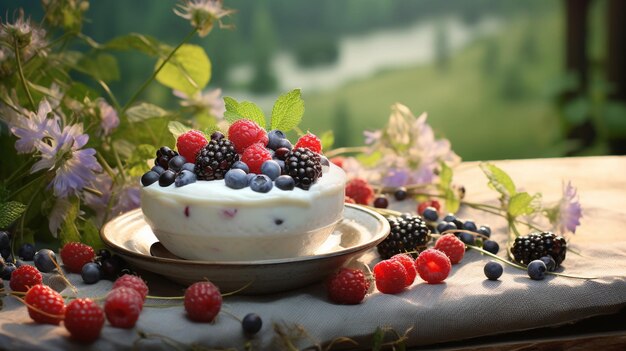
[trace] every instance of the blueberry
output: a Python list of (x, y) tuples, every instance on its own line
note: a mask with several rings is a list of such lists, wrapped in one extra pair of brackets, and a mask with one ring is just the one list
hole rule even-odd
[[(443, 218), (443, 221), (448, 222), (453, 222), (458, 219), (457, 218), (454, 214), (450, 213)], [(456, 228), (459, 229), (461, 228)]]
[(242, 326), (243, 330), (246, 335), (253, 335), (260, 331), (262, 327), (262, 320), (260, 316), (254, 313), (249, 313), (243, 318), (242, 322)]
[(282, 147), (284, 148), (278, 148), (275, 152), (274, 157), (280, 160), (284, 160), (287, 154), (288, 152), (289, 154), (290, 149), (288, 148)]
[(493, 261), (488, 261), (484, 267), (484, 273), (486, 277), (490, 280), (498, 280), (498, 278), (502, 276), (503, 271), (503, 267), (500, 263)]
[(254, 179), (255, 178), (257, 174), (253, 173), (248, 173), (246, 176), (248, 187), (252, 181), (252, 179)]
[(159, 174), (159, 175), (165, 171), (166, 170), (162, 167), (157, 165), (153, 167), (152, 167), (151, 171), (153, 171)]
[(100, 266), (97, 264), (92, 262), (88, 262), (82, 267), (81, 276), (83, 280), (86, 284), (93, 284), (97, 282), (101, 279), (101, 275), (102, 275)]
[(248, 185), (248, 181), (247, 176), (244, 170), (237, 168), (233, 168), (226, 172), (224, 179), (226, 186), (232, 189), (243, 189)]
[(53, 270), (57, 268), (57, 265), (55, 264), (57, 261), (55, 253), (51, 250), (47, 249), (41, 249), (34, 254), (33, 260), (36, 268), (40, 271), (46, 273), (52, 272)]
[(19, 249), (18, 251), (18, 255), (21, 259), (29, 261), (33, 260), (36, 250), (33, 244), (28, 243), (24, 243)]
[(160, 179), (160, 174), (155, 171), (152, 170), (147, 172), (141, 177), (141, 182), (143, 186), (148, 186), (154, 183), (158, 180)]
[(243, 170), (246, 174), (250, 172), (248, 165), (242, 161), (236, 161), (231, 167), (231, 169), (239, 169)]
[(281, 160), (275, 160), (278, 164), (281, 170), (281, 174), (285, 174), (285, 161)]
[(9, 248), (10, 250), (10, 242), (9, 233), (6, 231), (0, 231), (0, 249)]
[(534, 280), (543, 280), (545, 277), (545, 273), (547, 270), (546, 264), (543, 261), (539, 260), (533, 260), (528, 264), (527, 268), (527, 272), (530, 278)]
[(175, 181), (175, 186), (177, 187), (181, 187), (196, 182), (197, 178), (195, 173), (191, 171), (186, 170), (183, 170), (176, 176)]
[(262, 175), (257, 175), (251, 180), (250, 185), (251, 189), (256, 192), (266, 193), (270, 191), (272, 189), (273, 185), (272, 181), (268, 176), (261, 174)]
[(27, 264), (23, 261), (19, 259), (15, 260), (15, 263), (14, 263), (17, 268), (20, 268), (18, 267), (22, 266)]
[(477, 231), (477, 227), (474, 221), (472, 220), (466, 220), (463, 224), (463, 229), (475, 232)]
[(11, 251), (10, 247), (6, 247), (1, 249), (0, 250), (0, 256), (4, 258), (4, 259), (8, 261), (12, 261), (12, 259), (10, 259), (12, 255), (11, 256)]
[(425, 219), (432, 222), (437, 221), (438, 217), (438, 215), (437, 211), (434, 207), (430, 207), (430, 206), (425, 208), (422, 214)]
[(456, 225), (457, 229), (463, 229), (464, 224), (463, 221), (457, 218), (458, 219), (456, 219), (452, 222)]
[(109, 250), (105, 249), (100, 249), (97, 254), (97, 255), (100, 260), (104, 260), (109, 258), (112, 256)]
[(402, 187), (399, 187), (394, 193), (395, 200), (402, 201), (406, 199), (408, 195), (408, 193), (406, 189)]
[(119, 276), (126, 267), (126, 263), (119, 255), (114, 255), (109, 258), (101, 261), (102, 277), (107, 279), (114, 280)]
[(389, 206), (389, 202), (387, 198), (383, 195), (383, 196), (376, 197), (373, 204), (375, 208), (386, 208)]
[(483, 225), (477, 229), (477, 233), (481, 234), (487, 237), (490, 237), (491, 233), (491, 229), (489, 226)]
[(272, 130), (267, 133), (268, 138), (268, 141), (267, 148), (274, 150), (278, 149), (281, 145), (281, 140), (282, 140), (286, 139), (286, 135), (280, 130)]
[(281, 168), (279, 164), (275, 161), (273, 160), (268, 160), (263, 162), (261, 166), (261, 173), (268, 176), (271, 180), (275, 180), (277, 177), (281, 175)]
[(293, 146), (289, 140), (287, 139), (283, 139), (279, 141), (279, 145), (277, 149), (284, 148), (289, 149), (287, 150), (292, 150)]
[(176, 177), (176, 173), (171, 170), (167, 170), (161, 174), (159, 178), (159, 184), (161, 187), (165, 187), (169, 186), (173, 183), (174, 183)]
[(169, 160), (168, 164), (169, 168), (175, 172), (179, 172), (182, 168), (185, 163), (187, 163), (186, 158), (180, 155), (177, 155)]
[(497, 254), (499, 250), (499, 245), (496, 241), (490, 240), (485, 240), (483, 243), (482, 248), (486, 251), (495, 254)]
[(274, 182), (276, 187), (279, 189), (287, 191), (292, 190), (293, 190), (295, 186), (295, 182), (293, 178), (291, 176), (287, 175), (282, 175), (278, 177), (277, 177)]
[(3, 269), (1, 273), (1, 278), (5, 280), (10, 280), (12, 272), (16, 269), (16, 267), (12, 262), (11, 264), (10, 262), (5, 264)]
[(439, 233), (442, 233), (448, 230), (455, 230), (457, 229), (456, 225), (452, 222), (442, 221), (437, 226), (437, 228), (436, 228)]
[(475, 239), (474, 235), (470, 234), (471, 233), (462, 232), (461, 234), (460, 232), (459, 238), (461, 241), (467, 245), (474, 245)]
[(218, 141), (224, 138), (225, 137), (224, 134), (219, 131), (215, 131), (210, 135), (210, 139)]
[(181, 171), (183, 170), (187, 170), (191, 172), (194, 172), (195, 170), (195, 163), (187, 162), (182, 166)]
[(552, 272), (556, 269), (556, 263), (553, 257), (548, 255), (540, 258), (540, 259), (546, 266), (547, 271)]

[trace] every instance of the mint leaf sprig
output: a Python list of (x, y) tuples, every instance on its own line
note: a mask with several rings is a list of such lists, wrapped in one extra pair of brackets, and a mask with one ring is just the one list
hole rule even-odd
[(269, 125), (265, 115), (260, 107), (253, 102), (245, 101), (239, 102), (235, 99), (231, 97), (224, 97), (226, 111), (224, 115), (225, 119), (230, 123), (245, 118), (253, 121), (263, 128), (268, 129), (278, 129), (287, 132), (297, 128), (302, 119), (305, 109), (300, 89), (295, 89), (278, 97), (274, 104)]

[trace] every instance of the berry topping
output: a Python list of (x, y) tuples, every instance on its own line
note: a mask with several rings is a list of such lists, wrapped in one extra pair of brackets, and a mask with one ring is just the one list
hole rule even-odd
[(460, 262), (464, 256), (465, 250), (465, 244), (458, 238), (453, 234), (445, 234), (438, 239), (434, 247), (435, 249), (440, 251), (446, 254), (450, 260), (451, 264), (456, 264)]
[(187, 161), (185, 157), (179, 155), (170, 159), (168, 163), (168, 169), (169, 169), (175, 172), (179, 172), (183, 169), (182, 168)]
[(143, 299), (139, 292), (131, 288), (125, 287), (119, 287), (112, 290), (107, 295), (104, 306), (105, 315), (110, 324), (114, 327), (129, 329), (135, 325), (143, 306)]
[(200, 150), (196, 157), (195, 168), (195, 172), (198, 180), (214, 180), (223, 179), (225, 174), (235, 162), (239, 160), (239, 156), (234, 146), (230, 140), (222, 138), (218, 140), (212, 140)]
[(236, 150), (239, 154), (243, 153), (245, 149), (254, 144), (259, 143), (264, 147), (268, 144), (268, 136), (265, 130), (253, 121), (245, 119), (236, 120), (229, 128), (228, 133), (228, 139), (230, 139), (234, 145)]
[(421, 251), (425, 248), (430, 239), (430, 231), (421, 217), (406, 214), (399, 217), (389, 217), (388, 221), (390, 225), (390, 233), (382, 242), (377, 245), (378, 252), (383, 259), (387, 259), (399, 253), (413, 253)]
[(500, 263), (493, 261), (489, 261), (484, 267), (484, 273), (486, 277), (490, 280), (498, 280), (502, 274), (503, 272), (503, 267)]
[(545, 273), (547, 270), (547, 268), (545, 264), (542, 260), (537, 259), (530, 262), (527, 267), (527, 273), (530, 278), (534, 280), (543, 280), (545, 277)]
[(201, 131), (195, 130), (191, 130), (182, 134), (177, 138), (176, 147), (180, 155), (181, 155), (187, 160), (191, 162), (195, 162), (196, 156), (201, 149), (209, 142)]
[(210, 139), (218, 141), (224, 138), (225, 137), (223, 133), (219, 131), (215, 131), (210, 135)]
[(165, 187), (169, 186), (175, 182), (176, 177), (176, 173), (173, 171), (168, 169), (161, 174), (159, 178), (159, 184), (161, 187)]
[(361, 270), (356, 269), (342, 268), (331, 276), (328, 281), (327, 286), (328, 297), (332, 302), (340, 304), (358, 304), (363, 300), (369, 288), (369, 283)]
[(242, 329), (245, 334), (250, 336), (255, 334), (259, 332), (262, 327), (262, 319), (258, 314), (254, 313), (250, 313), (243, 317), (242, 324)]
[(447, 255), (440, 251), (435, 249), (427, 249), (421, 253), (416, 260), (416, 265), (417, 271), (421, 278), (430, 284), (435, 284), (440, 283), (448, 277), (451, 269), (451, 262)]
[(174, 182), (176, 187), (181, 187), (189, 184), (194, 183), (197, 181), (197, 177), (195, 173), (191, 171), (185, 169), (180, 172), (176, 177)]
[(164, 172), (166, 170), (163, 167), (159, 166), (153, 166), (151, 169), (151, 171), (153, 171), (160, 175), (160, 174)]
[(243, 169), (232, 168), (226, 173), (224, 178), (226, 186), (232, 189), (242, 189), (248, 186), (248, 182), (247, 175)]
[(280, 130), (273, 130), (269, 132), (268, 133), (268, 141), (267, 146), (269, 149), (276, 150), (282, 146), (283, 140), (286, 140), (286, 135)]
[(206, 281), (193, 283), (185, 292), (184, 302), (185, 309), (189, 318), (194, 321), (201, 322), (212, 322), (220, 311), (222, 303), (222, 297), (218, 288), (210, 282)]
[(51, 272), (57, 268), (57, 262), (55, 253), (51, 250), (47, 249), (41, 249), (34, 255), (33, 259), (35, 266), (41, 272), (47, 273)]
[(316, 182), (318, 178), (322, 176), (322, 168), (320, 160), (320, 155), (306, 148), (295, 148), (286, 155), (285, 164), (285, 172), (293, 178), (297, 187), (307, 190)]
[(86, 263), (91, 262), (95, 259), (95, 252), (92, 247), (82, 243), (78, 242), (70, 242), (62, 246), (64, 247), (60, 250), (60, 254), (63, 264), (68, 271), (74, 273), (80, 273), (82, 270), (82, 268)]
[(250, 180), (250, 187), (253, 191), (262, 193), (266, 193), (270, 191), (272, 189), (273, 185), (272, 181), (268, 176), (261, 174), (262, 175), (257, 175)]
[(246, 174), (250, 172), (250, 170), (247, 164), (241, 161), (236, 161), (231, 167), (231, 169), (239, 169), (243, 170)]
[(390, 258), (390, 260), (395, 260), (399, 262), (403, 265), (406, 270), (406, 279), (405, 286), (410, 286), (414, 281), (416, 277), (417, 273), (415, 266), (415, 262), (411, 256), (407, 254), (397, 254)]
[(104, 324), (104, 312), (94, 301), (88, 298), (79, 298), (71, 301), (67, 306), (65, 312), (64, 324), (66, 329), (68, 330), (72, 338), (82, 342), (94, 342), (99, 336)]
[(550, 232), (544, 232), (542, 233), (534, 233), (524, 236), (518, 236), (514, 242), (511, 251), (516, 262), (526, 265), (535, 260), (539, 260), (542, 256), (550, 255), (555, 261), (557, 269), (565, 258), (567, 246), (565, 239)]
[(295, 182), (293, 178), (291, 176), (287, 175), (281, 175), (275, 179), (274, 183), (277, 188), (281, 190), (288, 191), (293, 190), (295, 187)]
[(124, 274), (115, 281), (112, 287), (114, 289), (121, 287), (125, 287), (133, 289), (137, 291), (141, 296), (144, 301), (145, 301), (147, 295), (149, 290), (146, 284), (139, 276), (128, 274)]
[(269, 150), (265, 148), (265, 146), (261, 144), (254, 144), (247, 148), (246, 148), (242, 155), (242, 161), (248, 166), (251, 173), (261, 174), (261, 167), (264, 162), (272, 159), (272, 156)]
[(361, 178), (354, 178), (349, 181), (346, 185), (345, 191), (346, 195), (353, 199), (357, 204), (368, 205), (373, 201), (374, 195), (374, 191), (367, 181)]
[(148, 186), (154, 183), (160, 179), (160, 175), (165, 171), (159, 166), (160, 169), (164, 171), (161, 171), (161, 173), (157, 173), (157, 172), (152, 170), (145, 173), (141, 178), (141, 184), (144, 186)]
[(280, 176), (282, 171), (280, 166), (276, 161), (272, 160), (268, 160), (263, 162), (261, 166), (261, 173), (268, 176), (271, 180), (275, 180), (278, 176)]
[(387, 208), (389, 204), (388, 200), (386, 196), (382, 195), (383, 196), (376, 197), (373, 204), (374, 204), (374, 207), (379, 208)]
[(42, 284), (42, 274), (35, 267), (28, 265), (25, 265), (18, 267), (11, 273), (10, 282), (10, 286), (13, 291), (21, 292), (25, 292), (29, 290), (29, 288), (34, 286), (38, 284)]
[(165, 170), (167, 170), (169, 166), (169, 160), (174, 157), (178, 155), (179, 154), (175, 151), (166, 146), (162, 146), (156, 153), (155, 166), (159, 166), (163, 168)]
[[(29, 315), (34, 322), (58, 325), (64, 316), (66, 307), (62, 296), (47, 285), (39, 284), (31, 287), (25, 295), (24, 300), (28, 308)], [(38, 312), (40, 311), (45, 313), (45, 314)]]
[(401, 262), (397, 260), (383, 260), (376, 264), (373, 270), (376, 286), (379, 291), (386, 294), (395, 294), (401, 292), (406, 287), (407, 275), (406, 270)]
[(320, 139), (315, 135), (311, 133), (308, 133), (303, 136), (299, 138), (295, 146), (295, 148), (307, 148), (312, 151), (316, 153), (321, 153), (322, 149), (322, 147)]

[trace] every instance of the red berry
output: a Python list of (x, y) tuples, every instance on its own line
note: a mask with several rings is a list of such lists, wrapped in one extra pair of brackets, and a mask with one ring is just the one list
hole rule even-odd
[(379, 208), (387, 208), (389, 204), (387, 197), (383, 195), (383, 196), (376, 197), (374, 201), (374, 207)]
[(182, 134), (177, 138), (176, 147), (179, 154), (183, 156), (186, 160), (188, 162), (194, 163), (196, 158), (197, 153), (209, 142), (202, 131), (195, 130), (191, 130)]
[(427, 207), (434, 207), (437, 211), (438, 213), (441, 209), (441, 205), (438, 200), (429, 200), (420, 203), (417, 208), (417, 214), (422, 215), (424, 211)]
[(331, 158), (329, 161), (333, 163), (337, 166), (341, 168), (343, 168), (344, 162), (345, 162), (345, 158), (340, 156), (338, 156)]
[(249, 167), (250, 173), (261, 174), (261, 167), (264, 162), (272, 159), (272, 156), (268, 149), (267, 150), (263, 144), (258, 143), (252, 145), (245, 149), (241, 158), (241, 161), (245, 163)]
[(10, 286), (13, 291), (21, 292), (25, 292), (29, 290), (29, 288), (34, 286), (38, 284), (42, 284), (42, 275), (36, 267), (28, 265), (23, 265), (18, 267), (11, 273), (10, 282)]
[(356, 204), (356, 201), (350, 197), (346, 195), (345, 197), (344, 195), (344, 201), (345, 203)]
[(93, 249), (89, 246), (85, 244), (78, 242), (69, 242), (61, 249), (60, 254), (63, 264), (67, 270), (73, 273), (81, 273), (82, 268), (85, 264), (93, 261), (95, 257), (95, 253)]
[(465, 244), (453, 234), (445, 234), (438, 239), (436, 243), (434, 248), (446, 254), (450, 260), (451, 264), (456, 264), (460, 262), (464, 256), (465, 250)]
[(186, 290), (184, 298), (184, 305), (188, 316), (191, 320), (199, 322), (212, 322), (220, 311), (222, 303), (222, 297), (218, 288), (210, 282), (204, 281), (194, 283)]
[(47, 285), (38, 284), (29, 289), (24, 298), (25, 303), (26, 303), (29, 315), (34, 322), (58, 325), (64, 317), (66, 307), (63, 299), (61, 295)]
[(400, 261), (388, 259), (380, 262), (375, 265), (373, 270), (376, 286), (379, 291), (386, 294), (395, 294), (400, 292), (405, 288), (407, 279), (407, 272), (403, 265)]
[(294, 145), (294, 149), (297, 148), (302, 147), (307, 148), (314, 152), (319, 153), (321, 153), (322, 149), (322, 147), (320, 139), (315, 135), (310, 132), (299, 138), (295, 146)]
[(66, 329), (68, 330), (72, 338), (84, 342), (94, 342), (99, 336), (104, 324), (104, 312), (94, 301), (88, 298), (79, 298), (71, 301), (67, 306), (65, 312), (64, 324)]
[(353, 178), (346, 184), (345, 195), (353, 199), (358, 204), (366, 205), (370, 204), (373, 200), (374, 196), (374, 191), (367, 181), (361, 178)]
[(358, 304), (363, 300), (369, 288), (369, 283), (362, 271), (357, 269), (342, 268), (329, 278), (327, 285), (328, 296), (331, 301), (340, 304)]
[(266, 146), (268, 142), (268, 137), (266, 131), (253, 121), (245, 119), (236, 120), (229, 128), (228, 133), (228, 139), (233, 143), (235, 148), (238, 153), (243, 153), (245, 149), (254, 144), (259, 143)]
[(130, 329), (135, 326), (143, 306), (143, 300), (139, 292), (131, 288), (125, 287), (119, 287), (112, 290), (107, 295), (104, 306), (105, 315), (110, 324), (114, 327)]
[(417, 273), (414, 260), (409, 254), (396, 254), (389, 259), (394, 260), (400, 262), (404, 267), (406, 271), (406, 277), (405, 286), (410, 286), (414, 281), (416, 277)]
[(447, 278), (451, 269), (451, 262), (447, 255), (440, 251), (435, 249), (428, 249), (420, 253), (420, 254), (416, 260), (416, 265), (417, 271), (421, 278), (430, 284), (436, 284), (441, 282)]
[(141, 296), (144, 301), (145, 301), (147, 295), (149, 290), (145, 282), (139, 277), (134, 275), (128, 274), (124, 274), (115, 281), (111, 289), (115, 289), (119, 287), (125, 287), (133, 289), (137, 291)]

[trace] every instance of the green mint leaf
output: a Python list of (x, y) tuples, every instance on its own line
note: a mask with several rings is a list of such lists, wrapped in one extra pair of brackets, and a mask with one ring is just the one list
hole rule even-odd
[(272, 110), (271, 121), (271, 129), (278, 129), (286, 132), (291, 130), (298, 126), (303, 116), (305, 108), (300, 89), (295, 89), (290, 92), (279, 96), (274, 105)]
[(174, 139), (178, 139), (179, 136), (192, 129), (192, 128), (189, 127), (177, 121), (170, 121), (168, 124), (168, 129), (174, 138)]
[(329, 150), (331, 149), (333, 145), (335, 140), (333, 131), (329, 130), (321, 134), (320, 139), (322, 147), (322, 150)]
[[(157, 75), (156, 78), (160, 83), (170, 88), (178, 90), (183, 92), (190, 96), (205, 88), (210, 80), (211, 74), (211, 63), (205, 51), (201, 46), (189, 44), (183, 44), (165, 65)], [(163, 58), (156, 63), (155, 70), (162, 65)]]
[(240, 119), (245, 118), (236, 112), (227, 110), (227, 111), (224, 112), (224, 119), (231, 124), (236, 121)]
[(128, 170), (128, 174), (132, 177), (139, 177), (149, 170), (151, 170), (149, 166), (146, 162), (147, 159), (151, 159), (155, 157), (156, 151), (156, 147), (150, 144), (141, 144), (135, 147), (129, 157), (127, 164)]
[(148, 103), (140, 103), (129, 108), (126, 112), (127, 118), (130, 123), (135, 123), (147, 120), (147, 119), (163, 117), (167, 116), (169, 114), (167, 111), (156, 105)]
[(506, 172), (494, 165), (489, 163), (481, 163), (480, 167), (489, 180), (488, 185), (493, 189), (497, 191), (502, 195), (510, 198), (516, 194), (516, 188), (514, 182)]
[(6, 228), (12, 224), (16, 220), (21, 216), (26, 209), (26, 205), (22, 203), (15, 201), (11, 201), (0, 204), (0, 228)]
[(78, 197), (74, 197), (67, 202), (69, 206), (65, 209), (66, 211), (63, 221), (59, 229), (59, 238), (62, 245), (63, 245), (69, 242), (81, 242), (81, 236), (76, 223), (79, 214), (80, 208), (80, 201)]
[(265, 116), (262, 110), (256, 104), (247, 101), (243, 101), (238, 105), (237, 113), (242, 116), (242, 117), (253, 121), (263, 128), (267, 127), (266, 126)]
[(537, 202), (540, 196), (539, 194), (532, 196), (526, 192), (520, 192), (512, 196), (509, 202), (507, 210), (508, 214), (514, 217), (522, 215), (526, 215), (534, 213), (538, 209)]
[(225, 96), (223, 99), (225, 104), (225, 107), (226, 111), (237, 112), (237, 111), (239, 104), (235, 98)]

